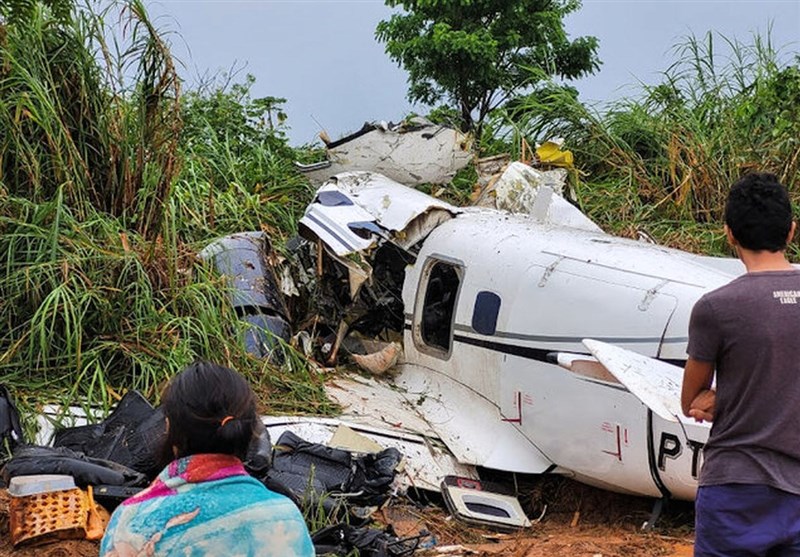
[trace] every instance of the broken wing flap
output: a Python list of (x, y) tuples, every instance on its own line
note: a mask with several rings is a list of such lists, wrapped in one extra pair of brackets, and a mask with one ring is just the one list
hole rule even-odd
[(682, 412), (680, 400), (683, 371), (680, 367), (616, 346), (592, 339), (584, 339), (582, 342), (593, 356), (559, 353), (554, 356), (558, 364), (570, 369), (581, 362), (600, 364), (609, 375), (626, 388), (657, 415), (666, 421), (690, 424), (701, 427), (710, 427), (709, 422), (697, 423), (692, 419), (685, 417)]
[(594, 357), (584, 354), (579, 354), (563, 352), (552, 352), (547, 355), (547, 360), (551, 363), (556, 364), (578, 375), (592, 379), (596, 379), (612, 383), (620, 383), (616, 377), (601, 363)]

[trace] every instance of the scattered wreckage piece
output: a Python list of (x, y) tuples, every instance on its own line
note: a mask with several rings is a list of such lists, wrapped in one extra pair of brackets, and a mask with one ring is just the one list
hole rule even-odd
[(447, 508), (455, 518), (471, 525), (486, 527), (502, 531), (514, 531), (525, 528), (529, 528), (532, 524), (524, 512), (517, 498), (510, 494), (504, 493), (500, 487), (491, 483), (453, 476), (446, 476), (442, 482), (442, 491)]
[(24, 443), (25, 441), (18, 410), (9, 392), (8, 388), (4, 385), (0, 384), (0, 442), (3, 446), (12, 447), (19, 443)]
[(306, 228), (337, 256), (342, 257), (373, 248), (382, 240), (390, 241), (407, 251), (422, 240), (436, 227), (461, 212), (459, 208), (402, 185), (382, 175), (368, 172), (351, 172), (337, 175), (320, 188), (314, 201), (309, 205), (300, 221), (301, 231)]
[(359, 354), (351, 354), (350, 357), (359, 367), (373, 375), (380, 376), (385, 374), (391, 370), (397, 363), (402, 353), (402, 345), (397, 342), (384, 343), (386, 344), (380, 350), (363, 355)]
[(79, 487), (85, 488), (89, 486), (114, 486), (145, 487), (150, 479), (144, 474), (113, 461), (93, 458), (64, 447), (21, 446), (15, 450), (12, 457), (4, 466), (2, 470), (3, 479), (7, 485), (16, 477), (22, 476), (48, 474), (67, 475), (71, 476)]
[(535, 148), (536, 161), (540, 164), (565, 168), (573, 168), (574, 164), (574, 157), (571, 151), (563, 149), (564, 142), (563, 138), (554, 138), (544, 142)]
[(519, 162), (512, 162), (505, 167), (500, 174), (492, 178), (480, 192), (475, 202), (477, 206), (489, 207), (508, 212), (529, 215), (540, 222), (601, 233), (601, 229), (575, 206), (564, 198), (564, 191), (566, 186), (567, 170), (563, 168), (540, 170)]
[(280, 339), (287, 342), (291, 337), (291, 328), (285, 303), (279, 285), (280, 284), (268, 259), (273, 253), (268, 237), (263, 232), (256, 231), (232, 234), (214, 241), (203, 249), (197, 256), (211, 263), (219, 274), (229, 278), (230, 283), (228, 290), (231, 303), (240, 320), (251, 324), (245, 334), (244, 343), (248, 352), (258, 357), (267, 358), (276, 363), (281, 361)]
[(342, 519), (341, 510), (353, 507), (379, 507), (390, 498), (390, 488), (402, 458), (400, 452), (392, 447), (373, 453), (358, 454), (309, 441), (290, 431), (284, 431), (275, 444), (273, 462), (263, 481), (270, 489), (288, 496), (302, 508), (310, 512), (321, 507), (328, 517)]
[[(418, 435), (360, 425), (339, 419), (302, 417), (286, 417), (264, 418), (267, 429), (273, 437), (278, 437), (284, 433), (290, 431), (311, 442), (343, 448), (335, 437), (343, 425), (383, 448), (394, 448), (401, 452), (404, 458), (396, 479), (399, 487), (404, 491), (418, 489), (439, 492), (441, 479), (447, 475), (461, 475), (477, 478), (477, 474), (474, 468), (460, 464), (455, 460), (441, 441), (436, 438), (428, 438)], [(352, 448), (346, 449), (357, 453)]]
[(455, 129), (435, 124), (421, 117), (413, 117), (397, 125), (384, 123), (366, 123), (359, 131), (333, 142), (326, 141), (327, 160), (320, 163), (306, 165), (295, 163), (297, 168), (317, 185), (342, 172), (359, 171), (377, 172), (401, 183), (415, 185), (426, 183), (439, 184), (449, 183), (458, 171), (468, 165), (473, 158), (471, 137)]
[(99, 423), (60, 429), (55, 432), (53, 443), (54, 448), (64, 448), (84, 454), (88, 457), (117, 463), (131, 469), (139, 471), (147, 477), (153, 477), (161, 471), (166, 437), (166, 417), (161, 409), (155, 409), (138, 391), (129, 391), (122, 398), (108, 417)]
[(332, 555), (343, 556), (353, 554), (353, 550), (357, 550), (359, 556), (368, 557), (407, 557), (414, 554), (423, 539), (430, 537), (428, 533), (423, 531), (416, 535), (402, 538), (397, 537), (390, 524), (385, 530), (370, 528), (356, 528), (348, 524), (336, 524), (331, 526), (324, 527), (313, 533), (311, 537), (314, 544), (317, 555)]

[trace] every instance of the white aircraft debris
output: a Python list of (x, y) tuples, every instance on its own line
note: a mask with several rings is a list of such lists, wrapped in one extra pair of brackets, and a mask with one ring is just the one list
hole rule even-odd
[(594, 232), (601, 232), (600, 228), (588, 218), (577, 208), (563, 197), (567, 175), (567, 171), (562, 168), (547, 170), (538, 170), (520, 162), (513, 162), (506, 167), (499, 176), (488, 183), (476, 201), (476, 205), (496, 208), (507, 212), (530, 215), (541, 222), (553, 222), (563, 226), (583, 229)]
[(376, 124), (368, 123), (359, 131), (333, 142), (326, 142), (327, 160), (320, 163), (305, 165), (297, 163), (297, 167), (315, 184), (320, 184), (337, 174), (353, 171), (370, 171), (382, 174), (398, 182), (411, 185), (417, 185), (425, 183), (440, 184), (449, 182), (459, 170), (465, 167), (473, 158), (471, 137), (455, 129), (435, 124), (421, 117), (415, 117), (396, 125), (383, 122)]

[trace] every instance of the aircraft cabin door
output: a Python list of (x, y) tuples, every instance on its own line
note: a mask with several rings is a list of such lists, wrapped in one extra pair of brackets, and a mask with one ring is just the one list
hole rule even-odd
[(463, 277), (463, 266), (458, 262), (441, 258), (429, 258), (426, 262), (422, 273), (416, 302), (412, 327), (414, 346), (421, 353), (441, 361), (448, 361), (452, 353), (457, 304)]

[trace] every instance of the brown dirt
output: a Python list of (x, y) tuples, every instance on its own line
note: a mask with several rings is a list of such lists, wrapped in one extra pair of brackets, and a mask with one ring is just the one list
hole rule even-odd
[(38, 547), (34, 547), (14, 549), (6, 535), (0, 542), (0, 557), (97, 557), (99, 553), (99, 543), (82, 540), (69, 540), (56, 542)]
[[(379, 521), (388, 524), (392, 524), (399, 536), (412, 536), (425, 529), (435, 536), (438, 549), (444, 546), (459, 546), (463, 547), (445, 555), (465, 555), (501, 557), (692, 557), (693, 545), (691, 504), (675, 503), (663, 515), (654, 532), (644, 532), (641, 527), (650, 515), (652, 500), (615, 494), (561, 478), (551, 478), (537, 481), (532, 487), (520, 489), (530, 493), (529, 497), (521, 499), (528, 515), (534, 517), (539, 516), (547, 505), (543, 518), (529, 529), (515, 534), (502, 534), (463, 525), (455, 521), (443, 510), (436, 508), (416, 509), (411, 506), (390, 507), (382, 511)], [(427, 555), (443, 555), (430, 551)]]
[(452, 551), (444, 554), (453, 556), (472, 555), (484, 557), (691, 557), (693, 551), (692, 536), (684, 530), (668, 532), (648, 533), (629, 525), (598, 525), (592, 522), (574, 525), (558, 520), (544, 520), (523, 532), (512, 534), (501, 534), (468, 527), (455, 523), (440, 511), (419, 512), (405, 507), (383, 511), (400, 536), (416, 535), (422, 529), (428, 529), (437, 540), (437, 551), (417, 552), (421, 557), (425, 555), (442, 555), (442, 547), (453, 546)]
[[(652, 501), (640, 498), (617, 495), (558, 478), (537, 482), (523, 502), (530, 516), (539, 516), (546, 504), (547, 508), (541, 521), (524, 532), (507, 534), (466, 526), (454, 520), (440, 507), (430, 506), (420, 509), (412, 505), (392, 505), (381, 510), (375, 518), (381, 523), (392, 525), (399, 536), (413, 536), (424, 530), (430, 532), (436, 540), (436, 550), (416, 552), (418, 556), (432, 555), (490, 557), (691, 557), (693, 552), (690, 505), (674, 505), (663, 517), (656, 532), (643, 532), (640, 527), (648, 517)], [(98, 542), (73, 540), (56, 542), (38, 547), (13, 549), (9, 539), (6, 509), (8, 496), (4, 490), (0, 492), (0, 557), (98, 557)], [(452, 551), (441, 553), (443, 547), (452, 547)]]

